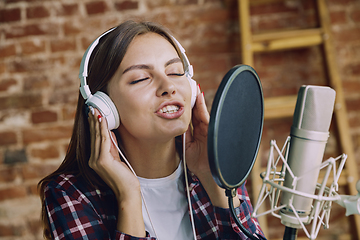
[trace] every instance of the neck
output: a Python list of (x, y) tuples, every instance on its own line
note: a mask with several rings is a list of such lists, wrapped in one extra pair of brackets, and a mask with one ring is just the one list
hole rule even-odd
[(154, 178), (160, 178), (168, 176), (174, 172), (180, 163), (180, 159), (179, 155), (176, 150), (175, 142), (175, 138), (168, 141), (162, 142), (138, 140), (130, 138), (125, 138), (122, 144), (124, 150), (124, 154), (134, 170), (136, 174), (140, 177), (153, 179)]

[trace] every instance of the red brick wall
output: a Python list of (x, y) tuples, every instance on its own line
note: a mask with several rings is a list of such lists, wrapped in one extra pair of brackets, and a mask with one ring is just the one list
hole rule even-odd
[[(241, 63), (237, 6), (237, 1), (233, 0), (81, 0), (74, 1), (61, 0), (2, 0), (0, 4), (0, 239), (42, 239), (39, 217), (40, 203), (37, 195), (36, 184), (41, 178), (55, 169), (63, 159), (72, 129), (73, 120), (79, 85), (78, 70), (82, 55), (91, 41), (107, 29), (127, 19), (150, 20), (159, 22), (171, 29), (175, 36), (182, 42), (195, 69), (195, 79), (200, 83), (210, 109), (212, 99), (223, 76), (232, 66)], [(328, 0), (336, 57), (345, 93), (348, 115), (356, 157), (360, 158), (360, 0)], [(265, 97), (296, 93), (301, 84), (324, 84), (326, 80), (320, 48), (313, 48), (256, 55), (254, 67), (261, 77)], [(291, 0), (259, 7), (255, 6), (251, 8), (251, 25), (255, 33), (263, 30), (291, 28), (301, 28), (318, 26), (311, 1)], [(329, 230), (320, 230), (321, 239), (340, 239), (339, 234), (346, 233), (350, 234), (354, 231), (341, 209), (334, 207)], [(290, 131), (291, 119), (266, 121), (263, 139), (264, 144), (275, 138), (281, 145)], [(277, 219), (269, 218), (271, 223), (268, 239), (272, 239), (283, 236), (283, 228)], [(340, 153), (335, 134), (329, 140), (327, 153), (331, 155)]]

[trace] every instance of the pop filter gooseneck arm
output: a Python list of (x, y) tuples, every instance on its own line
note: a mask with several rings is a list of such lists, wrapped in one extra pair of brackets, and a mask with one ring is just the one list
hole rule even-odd
[(256, 159), (260, 143), (263, 126), (263, 115), (264, 109), (262, 87), (258, 76), (254, 69), (246, 65), (237, 65), (230, 70), (224, 77), (215, 95), (210, 115), (210, 119), (208, 133), (208, 149), (209, 163), (213, 178), (220, 187), (226, 189), (226, 195), (229, 199), (229, 205), (233, 218), (243, 233), (251, 239), (256, 239), (241, 223), (236, 215), (232, 200), (236, 195), (236, 191), (239, 186), (243, 184), (250, 173)]

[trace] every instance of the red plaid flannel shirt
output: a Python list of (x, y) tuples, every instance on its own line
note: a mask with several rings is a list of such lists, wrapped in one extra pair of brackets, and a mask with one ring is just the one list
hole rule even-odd
[[(116, 199), (113, 193), (110, 189), (101, 191), (93, 188), (86, 184), (82, 178), (71, 175), (61, 175), (53, 181), (49, 182), (45, 190), (45, 201), (51, 232), (54, 239), (88, 239), (92, 240), (97, 239), (101, 240), (110, 239), (138, 240), (141, 239), (156, 239), (149, 236), (143, 238), (138, 238), (130, 236), (116, 230), (117, 214), (117, 204)], [(248, 239), (238, 227), (232, 218), (229, 209), (225, 209), (212, 206), (207, 194), (197, 178), (193, 175), (190, 185), (192, 209), (194, 216), (197, 239)], [(240, 207), (236, 208), (236, 212), (244, 226), (252, 233), (256, 233), (259, 239), (265, 239), (257, 220), (251, 217), (252, 208), (246, 188), (244, 184), (238, 188), (238, 193), (241, 203)]]

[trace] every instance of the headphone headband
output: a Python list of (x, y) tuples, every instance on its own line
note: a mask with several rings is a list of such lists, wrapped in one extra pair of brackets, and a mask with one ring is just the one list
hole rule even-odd
[(193, 76), (193, 67), (190, 63), (185, 53), (185, 50), (179, 42), (172, 36), (172, 38), (176, 44), (179, 48), (182, 56), (184, 60), (183, 65), (184, 63), (185, 74), (186, 72), (187, 77), (192, 78)]
[(115, 29), (115, 27), (105, 32), (101, 35), (88, 47), (83, 56), (80, 66), (79, 77), (81, 82), (80, 91), (84, 99), (87, 99), (92, 96), (91, 92), (87, 83), (86, 79), (88, 75), (88, 66), (91, 55), (96, 46), (98, 45), (99, 41), (102, 37)]

